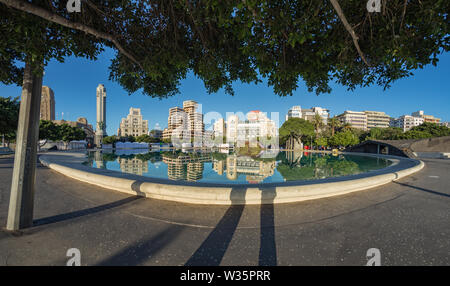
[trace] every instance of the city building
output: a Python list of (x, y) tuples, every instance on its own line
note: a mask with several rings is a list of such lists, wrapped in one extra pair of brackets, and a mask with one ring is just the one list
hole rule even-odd
[(316, 114), (319, 114), (322, 118), (324, 124), (326, 125), (328, 121), (329, 117), (329, 110), (321, 107), (312, 107), (309, 109), (302, 109), (301, 106), (293, 106), (292, 108), (288, 110), (288, 112), (286, 116), (286, 121), (290, 118), (301, 118), (309, 121), (313, 121), (315, 117)]
[(321, 116), (322, 120), (324, 125), (327, 125), (329, 117), (329, 111), (330, 110), (319, 107), (313, 107), (309, 109), (304, 109), (301, 111), (302, 115), (302, 118), (308, 121), (313, 121), (316, 115), (317, 114)]
[(426, 115), (425, 116), (424, 111), (420, 110), (419, 111), (413, 112), (411, 115), (411, 116), (423, 118), (424, 120), (424, 122), (434, 123), (439, 124), (441, 120), (440, 118), (437, 118), (432, 115)]
[(370, 131), (371, 128), (386, 128), (390, 126), (390, 116), (384, 113), (385, 112), (375, 111), (364, 111), (364, 112), (367, 116), (367, 127)]
[(98, 146), (101, 144), (102, 140), (103, 137), (107, 135), (106, 130), (106, 89), (103, 84), (99, 84), (96, 90), (96, 95), (97, 111), (96, 109), (97, 119), (96, 130), (94, 143)]
[(222, 137), (226, 136), (226, 127), (225, 120), (222, 118), (220, 118), (214, 123), (213, 128), (214, 136), (215, 138)]
[(149, 130), (148, 135), (151, 137), (158, 139), (162, 139), (163, 135), (163, 131), (158, 129), (154, 129), (150, 131)]
[(342, 124), (349, 124), (351, 127), (364, 130), (367, 130), (367, 114), (364, 112), (346, 110), (345, 112), (341, 114), (336, 116), (341, 123)]
[(226, 127), (226, 138), (227, 142), (232, 143), (240, 142), (241, 145), (247, 142), (255, 142), (259, 141), (264, 138), (278, 138), (278, 127), (274, 121), (268, 118), (266, 114), (257, 110), (253, 110), (255, 111), (250, 111), (247, 115), (247, 120), (241, 121), (237, 115), (232, 115), (227, 118)]
[(67, 124), (72, 127), (76, 127), (80, 128), (84, 131), (86, 135), (86, 139), (89, 143), (93, 143), (95, 134), (92, 125), (88, 123), (87, 119), (84, 117), (80, 117), (75, 121), (67, 121), (63, 119), (61, 120), (53, 120), (54, 123), (58, 125)]
[(404, 131), (406, 131), (410, 130), (413, 126), (418, 126), (424, 123), (424, 118), (407, 115), (403, 115), (398, 118), (394, 119), (391, 119), (390, 124), (391, 127), (396, 127), (400, 128)]
[(192, 139), (195, 135), (196, 136), (202, 137), (203, 135), (204, 130), (203, 115), (199, 109), (199, 105), (196, 101), (190, 100), (183, 102), (183, 110), (187, 113), (189, 120), (190, 125), (189, 128), (191, 132), (191, 137)]
[(286, 121), (290, 118), (302, 118), (302, 111), (301, 106), (293, 106), (292, 108), (288, 110), (288, 112), (286, 116)]
[(42, 86), (41, 100), (40, 111), (40, 120), (47, 120), (51, 121), (55, 120), (55, 102), (54, 93), (52, 89), (50, 87), (46, 86)]
[(148, 127), (148, 120), (144, 120), (140, 108), (135, 108), (131, 107), (128, 114), (126, 118), (122, 118), (119, 128), (117, 132), (118, 136), (138, 136), (146, 134), (149, 132)]
[(191, 139), (196, 136), (199, 138), (203, 138), (204, 130), (203, 115), (199, 109), (199, 104), (195, 101), (189, 100), (183, 102), (183, 108), (177, 107), (173, 107), (169, 109), (168, 127), (164, 129), (162, 136), (163, 140), (170, 140), (174, 136), (181, 139), (189, 135)]

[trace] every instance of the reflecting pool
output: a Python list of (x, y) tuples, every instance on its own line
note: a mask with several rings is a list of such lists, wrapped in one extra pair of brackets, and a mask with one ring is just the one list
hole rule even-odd
[(190, 152), (173, 151), (151, 152), (144, 150), (117, 150), (116, 152), (96, 151), (88, 153), (86, 165), (93, 167), (150, 177), (196, 182), (238, 184), (275, 183), (289, 181), (310, 180), (358, 174), (384, 168), (390, 165), (391, 161), (381, 158), (344, 154), (334, 155), (327, 153), (315, 153), (296, 151), (284, 151), (280, 152), (264, 151), (249, 153)]

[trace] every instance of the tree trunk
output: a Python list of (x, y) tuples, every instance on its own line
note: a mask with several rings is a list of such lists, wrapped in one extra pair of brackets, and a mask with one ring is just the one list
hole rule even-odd
[(30, 62), (26, 62), (25, 67), (18, 124), (13, 175), (12, 180), (10, 201), (7, 224), (7, 230), (16, 230), (33, 226), (33, 212), (35, 184), (35, 172), (37, 160), (37, 148), (39, 133), (39, 123), (42, 85), (42, 75), (33, 74), (32, 70), (32, 66)]

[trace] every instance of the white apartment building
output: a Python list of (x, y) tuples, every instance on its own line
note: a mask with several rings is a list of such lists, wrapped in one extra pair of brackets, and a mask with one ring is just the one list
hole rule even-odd
[(131, 107), (127, 118), (122, 118), (118, 132), (118, 136), (138, 136), (148, 134), (148, 120), (143, 120), (143, 116), (141, 114), (141, 108), (135, 108)]
[(302, 111), (301, 106), (294, 106), (290, 109), (289, 109), (287, 114), (286, 115), (286, 121), (290, 118), (302, 118)]
[(370, 131), (371, 128), (386, 128), (390, 126), (390, 116), (384, 113), (385, 112), (375, 111), (364, 111), (364, 112), (367, 116), (367, 127)]
[(329, 115), (330, 110), (320, 107), (313, 107), (309, 109), (302, 109), (301, 106), (293, 106), (292, 108), (288, 110), (288, 112), (286, 116), (286, 121), (290, 118), (301, 118), (306, 120), (311, 121), (313, 120), (316, 114), (319, 114), (322, 118), (324, 124), (326, 125), (328, 121)]
[(418, 126), (424, 123), (424, 118), (407, 115), (403, 115), (396, 119), (392, 119), (390, 122), (390, 126), (393, 127), (397, 127), (402, 128), (404, 132), (410, 130), (413, 126)]
[(414, 117), (419, 117), (424, 119), (424, 122), (427, 122), (439, 124), (441, 120), (440, 118), (437, 118), (432, 115), (426, 115), (425, 116), (424, 111), (421, 110), (414, 112), (410, 115)]
[(341, 123), (342, 124), (350, 124), (351, 127), (364, 130), (367, 130), (367, 114), (364, 112), (346, 110), (345, 112), (337, 116), (337, 117)]
[(216, 138), (218, 137), (222, 137), (226, 136), (226, 128), (225, 121), (223, 118), (220, 118), (214, 123), (213, 128), (213, 133)]
[(247, 120), (241, 121), (237, 115), (232, 115), (227, 118), (226, 126), (227, 142), (234, 143), (239, 142), (243, 143), (248, 142), (255, 142), (264, 138), (278, 138), (278, 128), (273, 120), (269, 119), (265, 113), (256, 110), (254, 111), (250, 111), (247, 115)]
[(203, 115), (201, 112), (201, 105), (196, 102), (197, 101), (189, 100), (183, 102), (183, 108), (177, 107), (173, 107), (169, 109), (168, 128), (164, 129), (162, 137), (164, 139), (171, 139), (173, 135), (178, 138), (185, 137), (189, 134), (190, 138), (198, 137), (201, 139), (204, 134), (204, 130)]

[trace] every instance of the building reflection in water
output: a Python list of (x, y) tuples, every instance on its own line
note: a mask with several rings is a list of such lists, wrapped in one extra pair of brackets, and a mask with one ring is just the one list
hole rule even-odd
[(139, 175), (141, 175), (148, 172), (148, 162), (140, 159), (136, 157), (129, 158), (125, 157), (121, 157), (118, 159), (119, 165), (120, 163), (120, 168), (122, 172), (127, 173)]
[[(276, 170), (278, 179), (280, 175), (284, 181), (293, 181), (317, 179), (355, 174), (385, 167), (391, 164), (386, 160), (375, 158), (369, 158), (362, 156), (334, 156), (330, 154), (314, 154), (297, 151), (290, 151), (277, 153), (263, 152), (255, 154), (225, 154), (217, 152), (213, 153), (201, 153), (193, 152), (189, 153), (175, 152), (147, 152), (138, 154), (129, 152), (125, 153), (101, 152), (97, 151), (88, 153), (88, 164), (102, 169), (119, 168), (122, 172), (139, 175), (148, 175), (150, 168), (150, 163), (156, 168), (160, 165), (167, 165), (167, 178), (173, 180), (195, 181), (212, 179), (222, 181), (228, 180), (237, 181), (244, 178), (249, 183), (262, 183), (266, 178), (274, 176)], [(210, 177), (212, 171), (223, 178), (219, 179), (214, 175)]]
[(272, 176), (276, 167), (276, 161), (270, 158), (264, 159), (257, 159), (247, 156), (239, 156), (235, 154), (227, 156), (226, 160), (213, 160), (213, 168), (220, 176), (226, 171), (226, 176), (228, 180), (237, 180), (240, 175), (246, 175), (246, 181), (250, 183), (258, 183), (262, 182), (266, 178)]
[(211, 154), (193, 153), (189, 153), (187, 154), (184, 153), (180, 154), (162, 154), (162, 161), (167, 164), (168, 170), (168, 178), (172, 180), (178, 180), (197, 181), (203, 178), (204, 163), (212, 161)]

